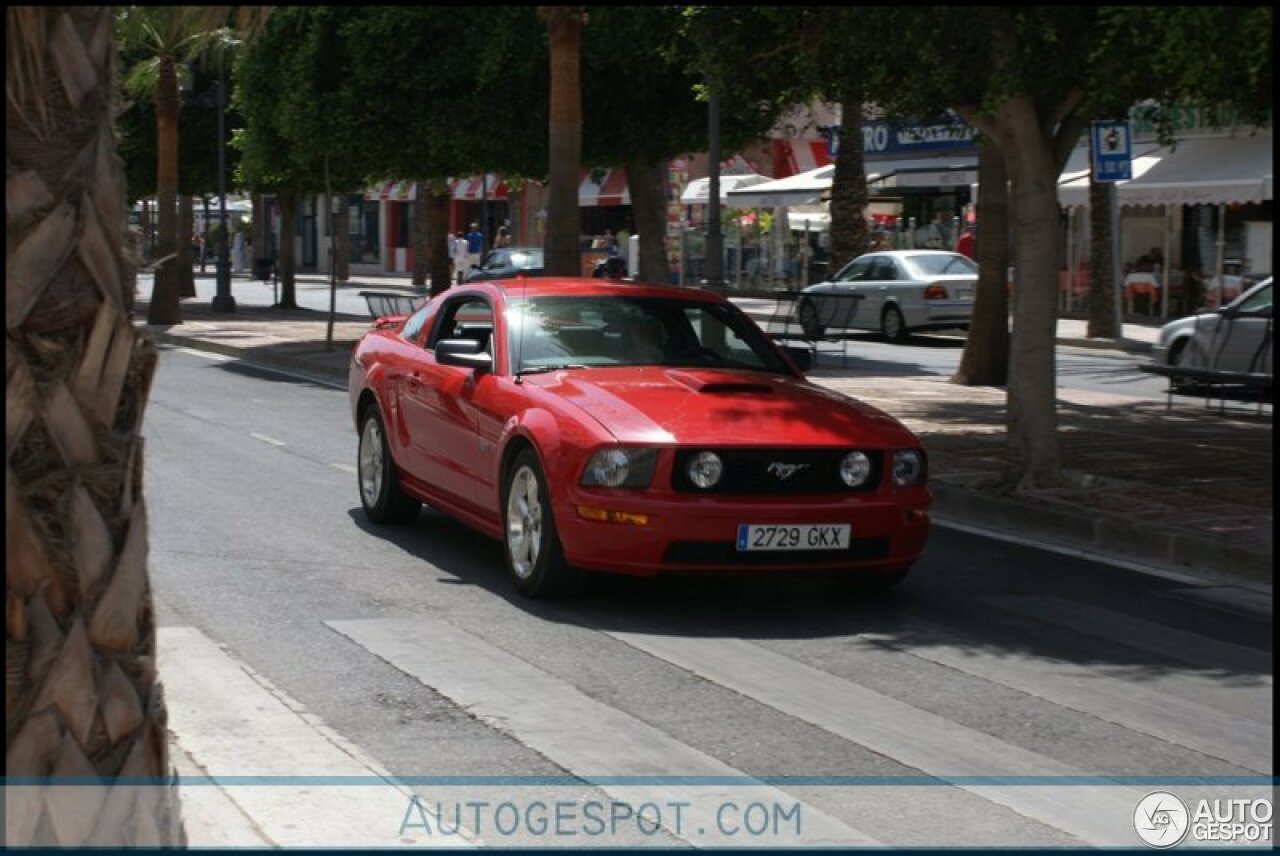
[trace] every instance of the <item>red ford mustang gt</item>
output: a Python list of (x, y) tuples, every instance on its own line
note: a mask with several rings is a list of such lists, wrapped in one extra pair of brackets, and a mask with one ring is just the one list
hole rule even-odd
[(586, 570), (630, 574), (831, 571), (868, 588), (887, 588), (901, 579), (923, 548), (929, 526), (925, 452), (917, 438), (889, 414), (806, 381), (797, 366), (808, 353), (781, 350), (738, 307), (716, 295), (696, 290), (585, 279), (543, 278), (471, 283), (440, 294), (406, 317), (379, 319), (354, 349), (348, 390), (358, 434), (358, 483), (364, 511), (374, 523), (405, 522), (427, 503), (503, 542), (506, 567), (518, 591), (533, 598), (573, 590)]

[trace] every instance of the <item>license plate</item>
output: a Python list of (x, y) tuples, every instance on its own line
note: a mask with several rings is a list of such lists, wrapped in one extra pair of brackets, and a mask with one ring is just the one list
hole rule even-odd
[(737, 528), (737, 551), (831, 550), (847, 550), (850, 544), (850, 524), (820, 524), (774, 525), (742, 524)]
[(958, 299), (969, 299), (973, 297), (974, 293), (972, 289), (956, 289), (955, 294)]

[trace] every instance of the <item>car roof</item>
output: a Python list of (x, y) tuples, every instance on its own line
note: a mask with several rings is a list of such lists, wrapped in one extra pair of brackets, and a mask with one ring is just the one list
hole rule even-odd
[(448, 290), (445, 294), (451, 294), (463, 288), (487, 286), (509, 298), (561, 296), (603, 296), (660, 298), (686, 300), (701, 302), (722, 302), (723, 297), (700, 289), (639, 282), (623, 282), (599, 278), (577, 277), (518, 277), (498, 280), (480, 280)]

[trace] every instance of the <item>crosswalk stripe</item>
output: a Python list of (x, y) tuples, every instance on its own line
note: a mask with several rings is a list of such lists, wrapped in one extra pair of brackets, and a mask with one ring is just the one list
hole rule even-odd
[[(1269, 722), (1258, 722), (1227, 714), (1194, 701), (1147, 688), (1137, 681), (1119, 680), (1099, 675), (1097, 670), (1045, 659), (990, 654), (966, 646), (907, 644), (893, 638), (897, 650), (1122, 726), (1265, 774), (1271, 771), (1272, 730)], [(945, 639), (946, 630), (918, 619), (913, 624), (915, 631)], [(874, 634), (859, 634), (869, 650), (879, 638)]]
[[(743, 640), (675, 637), (608, 630), (611, 636), (653, 656), (936, 777), (1087, 776), (1076, 768), (1005, 742)], [(965, 783), (957, 786), (1092, 844), (1111, 847), (1132, 843), (1132, 808), (1144, 794), (1139, 790), (1121, 787), (1018, 787)]]
[[(598, 779), (597, 786), (611, 797), (634, 804), (669, 801), (676, 792), (688, 796), (687, 826), (667, 830), (679, 838), (706, 846), (742, 845), (721, 828), (715, 807), (746, 798), (757, 803), (796, 804), (794, 796), (758, 781), (626, 713), (592, 699), (572, 685), (444, 621), (429, 618), (328, 621), (329, 626), (402, 671), (423, 682), (484, 721), (509, 734), (579, 778)], [(811, 806), (804, 805), (802, 838), (781, 837), (754, 845), (859, 846), (879, 844), (875, 839)], [(652, 782), (654, 777), (700, 777), (703, 782), (685, 789), (670, 782)], [(637, 782), (617, 781), (635, 776)]]
[(1195, 666), (1213, 669), (1246, 670), (1271, 683), (1272, 659), (1270, 654), (1253, 648), (1217, 640), (1104, 608), (1087, 605), (1065, 599), (1033, 596), (984, 596), (975, 599), (993, 606), (1034, 618), (1038, 621), (1067, 627), (1091, 637), (1107, 639), (1137, 649), (1174, 658)]
[[(179, 746), (206, 776), (238, 778), (243, 784), (218, 784), (238, 809), (254, 823), (258, 834), (276, 846), (400, 846), (411, 844), (469, 847), (468, 839), (456, 835), (443, 839), (400, 831), (410, 800), (410, 793), (391, 782), (371, 783), (391, 775), (357, 748), (336, 735), (285, 694), (273, 688), (201, 632), (191, 627), (160, 627), (157, 633), (160, 672), (165, 689), (170, 729), (178, 736)], [(322, 782), (327, 777), (360, 777), (363, 783), (328, 786)], [(219, 810), (212, 799), (205, 794), (194, 798), (206, 812)], [(179, 793), (215, 785), (203, 782), (180, 786)], [(288, 782), (301, 776), (322, 778), (320, 784)], [(228, 816), (228, 824), (244, 824), (244, 817)], [(196, 846), (226, 842), (192, 840)], [(240, 845), (258, 846), (259, 841), (242, 841)]]

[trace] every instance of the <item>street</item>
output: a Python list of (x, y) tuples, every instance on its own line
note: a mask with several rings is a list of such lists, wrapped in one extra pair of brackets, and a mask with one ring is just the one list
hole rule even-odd
[[(499, 545), (428, 509), (403, 529), (366, 524), (355, 487), (355, 437), (345, 391), (165, 345), (144, 424), (152, 581), (160, 628), (161, 671), (182, 775), (247, 778), (214, 788), (207, 779), (183, 786), (191, 843), (380, 846), (414, 843), (555, 846), (645, 845), (1138, 846), (1133, 810), (1144, 794), (1174, 786), (1183, 799), (1270, 796), (1273, 685), (1270, 601), (936, 526), (923, 559), (897, 594), (881, 601), (835, 598), (819, 582), (759, 580), (743, 584), (604, 578), (578, 599), (545, 603), (519, 599), (503, 574)], [(1066, 376), (1112, 375), (1112, 357), (1084, 356)], [(959, 348), (924, 346), (896, 350), (907, 363), (937, 352), (957, 360)]]
[[(935, 375), (946, 378), (955, 373), (963, 351), (965, 334), (955, 331), (915, 335), (908, 343), (897, 345), (886, 342), (877, 334), (849, 331), (849, 367), (863, 374), (886, 375)], [(1110, 350), (1105, 351), (1063, 346), (1056, 351), (1058, 384), (1063, 388), (1116, 393), (1155, 400), (1163, 400), (1167, 384), (1163, 378), (1140, 372), (1137, 367), (1150, 360), (1149, 356)], [(269, 282), (236, 278), (232, 285), (232, 293), (237, 302), (268, 307), (278, 301), (278, 287)], [(359, 296), (361, 291), (388, 290), (375, 284), (338, 287), (335, 304), (337, 312), (363, 317), (368, 316), (365, 299)], [(317, 311), (329, 311), (330, 284), (307, 280), (297, 280), (296, 297), (299, 306)], [(213, 275), (201, 276), (197, 273), (196, 284), (199, 299), (209, 301), (216, 291)], [(822, 363), (840, 358), (835, 344), (824, 344), (819, 348)], [(150, 294), (151, 276), (139, 276), (139, 290), (145, 294)], [(410, 290), (401, 288), (396, 292), (410, 294)]]

